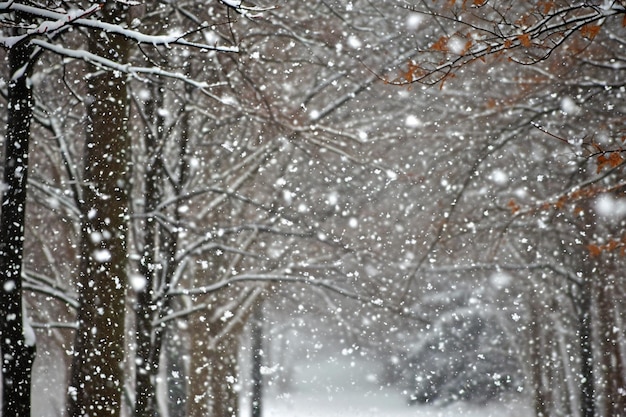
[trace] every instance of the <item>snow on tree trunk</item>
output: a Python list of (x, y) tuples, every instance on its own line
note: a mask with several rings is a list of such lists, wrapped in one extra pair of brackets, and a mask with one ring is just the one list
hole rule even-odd
[[(89, 94), (87, 131), (84, 152), (84, 168), (81, 213), (81, 263), (78, 287), (80, 303), (69, 392), (69, 415), (73, 417), (86, 416), (119, 416), (122, 408), (122, 391), (124, 383), (124, 334), (127, 252), (126, 242), (128, 217), (129, 139), (127, 133), (128, 115), (126, 77), (120, 73), (98, 70), (88, 76), (88, 90)], [(93, 52), (118, 62), (125, 62), (129, 47), (126, 39), (111, 34), (103, 38), (99, 33), (91, 33), (89, 39), (89, 48)], [(122, 6), (107, 4), (103, 10), (103, 20), (112, 23), (120, 23), (126, 18)]]
[(239, 396), (235, 386), (238, 381), (238, 355), (240, 329), (235, 329), (226, 334), (219, 340), (215, 340), (216, 334), (208, 328), (206, 321), (195, 319), (190, 326), (190, 333), (192, 340), (190, 370), (189, 374), (190, 380), (189, 384), (188, 417), (219, 416), (229, 417), (238, 415)]
[(252, 398), (251, 417), (261, 417), (263, 413), (263, 376), (261, 371), (263, 364), (263, 321), (264, 319), (262, 299), (259, 299), (254, 308), (253, 316), (251, 320), (252, 358), (252, 370), (251, 374), (252, 390)]
[(237, 417), (239, 414), (239, 393), (236, 387), (239, 383), (238, 376), (239, 371), (238, 360), (238, 353), (240, 340), (240, 336), (239, 332), (234, 332), (226, 335), (214, 348), (209, 350), (209, 361), (212, 365), (210, 371), (209, 415), (213, 416)]
[(587, 273), (582, 277), (583, 281), (579, 288), (580, 293), (578, 296), (578, 326), (579, 324), (578, 333), (581, 365), (580, 378), (580, 405), (583, 417), (594, 417), (596, 407), (594, 381), (594, 363), (592, 319), (592, 278), (592, 268), (585, 267)]
[(167, 412), (169, 417), (186, 417), (186, 406), (188, 402), (187, 393), (187, 376), (185, 358), (188, 354), (188, 342), (186, 338), (181, 338), (180, 331), (175, 321), (168, 324), (168, 334), (171, 335), (164, 340), (164, 354), (165, 360), (167, 392)]
[(144, 137), (147, 159), (143, 192), (147, 217), (144, 227), (143, 244), (143, 253), (139, 268), (141, 275), (145, 280), (145, 284), (136, 289), (137, 295), (135, 304), (136, 324), (136, 369), (135, 373), (136, 389), (135, 408), (134, 413), (135, 417), (157, 416), (156, 387), (156, 378), (158, 371), (159, 359), (156, 353), (160, 350), (155, 344), (153, 323), (155, 313), (158, 309), (153, 300), (155, 290), (161, 269), (157, 267), (159, 260), (159, 224), (156, 219), (156, 214), (163, 190), (163, 170), (161, 156), (159, 152), (162, 138), (153, 136), (152, 132), (163, 132), (163, 121), (157, 110), (163, 105), (162, 88), (158, 84), (152, 86), (152, 98), (146, 102), (146, 117), (157, 127), (154, 129), (146, 128)]
[(537, 417), (545, 417), (549, 415), (546, 394), (546, 389), (543, 374), (543, 362), (542, 341), (543, 337), (542, 332), (538, 306), (534, 304), (529, 310), (531, 317), (529, 323), (531, 339), (529, 343), (530, 347), (530, 363), (534, 401), (535, 412)]
[(616, 277), (618, 272), (611, 268), (607, 276), (602, 275), (594, 282), (596, 286), (597, 313), (598, 317), (597, 332), (597, 337), (599, 345), (599, 351), (601, 355), (598, 388), (601, 393), (598, 397), (599, 401), (598, 407), (602, 410), (602, 416), (617, 416), (626, 409), (626, 376), (624, 369), (621, 348), (623, 341), (620, 336), (616, 323), (620, 321), (620, 311), (617, 307), (619, 303), (615, 296), (617, 289)]
[(188, 417), (221, 416), (229, 417), (239, 415), (239, 360), (238, 356), (241, 336), (246, 322), (252, 311), (251, 305), (259, 295), (259, 289), (252, 289), (236, 296), (229, 292), (222, 292), (210, 294), (205, 298), (210, 306), (220, 306), (220, 309), (211, 308), (199, 314), (194, 314), (189, 318), (190, 350), (188, 409)]
[(25, 338), (23, 322), (21, 274), (24, 242), (24, 226), (27, 190), (28, 156), (32, 110), (32, 95), (28, 80), (32, 48), (18, 42), (9, 52), (9, 61), (10, 81), (8, 85), (8, 116), (5, 146), (4, 179), (2, 186), (2, 202), (0, 220), (0, 271), (2, 283), (0, 290), (0, 351), (2, 355), (2, 416), (29, 416), (31, 407), (31, 372), (35, 354), (34, 338)]
[(210, 365), (208, 362), (207, 353), (209, 340), (208, 333), (208, 323), (205, 315), (192, 315), (189, 319), (190, 351), (190, 362), (188, 380), (188, 404), (187, 417), (201, 417), (207, 415), (208, 409), (208, 385), (210, 369)]

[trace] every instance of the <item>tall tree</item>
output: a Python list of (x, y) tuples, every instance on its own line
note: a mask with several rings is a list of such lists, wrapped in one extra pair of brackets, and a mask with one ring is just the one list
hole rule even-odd
[[(78, 286), (81, 304), (78, 310), (78, 321), (70, 386), (69, 415), (73, 417), (86, 416), (120, 416), (125, 374), (124, 369), (125, 299), (127, 283), (127, 258), (128, 192), (130, 185), (128, 119), (128, 99), (125, 75), (110, 71), (97, 71), (88, 75), (88, 107), (81, 206), (81, 266)], [(129, 40), (122, 36), (113, 35), (103, 38), (98, 32), (89, 32), (89, 52), (115, 62), (126, 62), (129, 51)], [(102, 22), (118, 25), (126, 20), (126, 11), (124, 6), (111, 2), (105, 4), (102, 10)]]
[[(93, 5), (86, 10), (73, 8), (68, 13), (17, 2), (0, 3), (2, 15), (15, 15), (14, 27), (24, 28), (18, 36), (0, 36), (1, 45), (19, 53), (23, 62), (24, 50), (49, 51), (71, 59), (82, 60), (97, 65), (96, 71), (82, 80), (77, 91), (70, 88), (72, 97), (79, 97), (85, 89), (87, 96), (78, 101), (87, 108), (87, 132), (83, 156), (83, 176), (77, 174), (67, 157), (67, 148), (61, 147), (69, 178), (73, 184), (82, 180), (82, 187), (71, 186), (80, 213), (80, 266), (78, 287), (79, 287), (78, 322), (68, 402), (71, 415), (98, 415), (97, 413), (121, 413), (121, 396), (125, 372), (121, 365), (124, 360), (125, 289), (127, 257), (128, 191), (130, 187), (129, 155), (130, 141), (127, 133), (128, 99), (126, 91), (128, 73), (136, 74), (140, 71), (183, 80), (199, 88), (207, 87), (202, 83), (195, 83), (182, 74), (153, 67), (133, 67), (127, 64), (130, 44), (146, 42), (156, 45), (184, 45), (209, 50), (215, 48), (211, 45), (187, 42), (180, 33), (172, 36), (151, 36), (127, 29), (126, 18), (129, 6), (121, 2), (105, 2)], [(16, 108), (25, 112), (11, 121), (20, 123), (27, 128), (19, 131), (28, 133), (30, 96), (23, 102), (16, 102)], [(29, 87), (26, 78), (31, 67), (24, 65), (15, 68), (15, 85), (24, 92), (24, 87)], [(27, 166), (21, 163), (28, 160), (11, 151), (21, 165), (14, 164), (25, 187)], [(23, 229), (23, 205), (16, 206), (17, 218), (8, 226)], [(49, 128), (62, 136), (68, 133), (59, 131), (58, 121), (51, 118), (43, 122), (50, 122)], [(81, 35), (87, 34), (88, 51), (80, 49)], [(60, 36), (72, 31), (66, 30), (73, 25), (86, 29), (73, 32), (71, 36)], [(16, 146), (25, 145), (23, 142), (10, 140)], [(15, 284), (21, 297), (19, 282)], [(29, 365), (20, 368), (29, 372)], [(98, 17), (88, 18), (98, 11)], [(31, 20), (40, 24), (30, 26)], [(82, 90), (82, 81), (88, 84)], [(236, 48), (226, 48), (225, 50), (236, 51)], [(9, 390), (11, 383), (4, 385)], [(22, 146), (21, 152), (29, 148)]]
[(20, 41), (9, 49), (8, 99), (7, 126), (5, 142), (4, 169), (4, 181), (2, 187), (2, 203), (0, 217), (0, 274), (2, 286), (0, 290), (0, 352), (2, 356), (2, 414), (8, 416), (30, 416), (31, 372), (35, 354), (35, 345), (34, 334), (25, 333), (22, 297), (22, 267), (27, 191), (28, 163), (30, 135), (30, 125), (33, 111), (32, 94), (29, 78), (34, 64), (34, 49), (25, 41)]

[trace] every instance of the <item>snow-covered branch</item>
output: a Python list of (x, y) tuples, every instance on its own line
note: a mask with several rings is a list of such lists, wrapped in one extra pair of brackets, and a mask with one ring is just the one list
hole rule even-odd
[(143, 75), (153, 75), (160, 76), (182, 81), (199, 89), (204, 90), (212, 86), (208, 83), (195, 81), (182, 73), (167, 71), (157, 67), (140, 67), (116, 62), (84, 50), (75, 50), (52, 44), (41, 40), (36, 39), (30, 42), (36, 46), (50, 51), (60, 55), (81, 60), (97, 66), (104, 69), (118, 71), (136, 78), (141, 79)]
[(344, 296), (355, 299), (361, 299), (359, 295), (325, 280), (318, 279), (310, 276), (285, 275), (281, 274), (243, 274), (209, 285), (195, 288), (172, 290), (169, 295), (190, 295), (205, 294), (217, 291), (236, 283), (255, 282), (285, 282), (298, 283), (315, 286), (322, 288), (327, 289)]
[[(276, 274), (243, 274), (211, 285), (189, 289), (172, 290), (169, 295), (179, 296), (207, 294), (230, 286), (237, 283), (256, 282), (260, 282), (264, 283), (271, 282), (283, 282), (298, 283), (307, 285), (311, 285), (327, 289), (346, 297), (359, 300), (362, 298), (359, 295), (328, 282), (310, 277)], [(186, 317), (196, 312), (204, 310), (212, 306), (212, 303), (200, 303), (170, 314), (157, 320), (154, 324), (156, 326), (178, 318)]]
[[(22, 35), (6, 37), (0, 37), (0, 44), (9, 49), (19, 42), (29, 37), (36, 35), (48, 34), (56, 31), (90, 15), (96, 12), (102, 8), (102, 4), (95, 4), (85, 10), (74, 10), (64, 14), (45, 11), (47, 16), (44, 17), (55, 19), (41, 22), (37, 27), (29, 29)], [(32, 14), (43, 9), (10, 2), (7, 6), (3, 7), (6, 3), (0, 5), (0, 11), (11, 10), (20, 11), (24, 13)]]
[(230, 8), (234, 9), (238, 13), (249, 19), (260, 18), (263, 12), (275, 9), (275, 7), (261, 7), (244, 3), (242, 0), (218, 0), (223, 4)]
[(67, 305), (75, 309), (79, 307), (79, 303), (75, 297), (71, 296), (67, 290), (61, 288), (49, 279), (39, 274), (37, 274), (32, 271), (25, 271), (22, 276), (23, 280), (22, 285), (24, 289), (43, 294), (57, 299), (63, 302)]
[(35, 35), (50, 33), (69, 25), (74, 25), (98, 29), (110, 34), (115, 34), (123, 36), (140, 44), (147, 44), (159, 46), (177, 45), (215, 51), (236, 53), (240, 50), (235, 46), (221, 46), (187, 41), (185, 38), (189, 33), (166, 35), (149, 35), (117, 25), (108, 23), (95, 19), (85, 18), (101, 9), (101, 4), (93, 5), (85, 10), (74, 10), (67, 13), (56, 12), (42, 8), (9, 1), (0, 4), (0, 12), (17, 11), (39, 18), (50, 19), (41, 23), (35, 28), (29, 30), (22, 35), (9, 37), (0, 37), (0, 45), (9, 48), (25, 38)]

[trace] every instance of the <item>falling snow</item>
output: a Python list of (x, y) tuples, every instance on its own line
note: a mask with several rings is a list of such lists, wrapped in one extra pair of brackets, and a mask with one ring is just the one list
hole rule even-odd
[[(5, 149), (0, 259), (3, 270), (1, 318), (8, 325), (1, 348), (37, 347), (32, 377), (32, 416), (53, 417), (76, 407), (75, 417), (103, 409), (113, 417), (391, 416), (444, 417), (618, 416), (626, 406), (624, 321), (626, 196), (623, 184), (625, 119), (623, 2), (603, 1), (601, 6), (547, 2), (306, 1), (285, 5), (261, 0), (142, 4), (127, 0), (103, 14), (100, 3), (86, 7), (72, 0), (52, 9), (18, 1), (0, 3), (0, 52), (7, 68), (1, 80), (0, 106), (6, 117), (0, 140)], [(17, 358), (3, 351), (5, 365)]]

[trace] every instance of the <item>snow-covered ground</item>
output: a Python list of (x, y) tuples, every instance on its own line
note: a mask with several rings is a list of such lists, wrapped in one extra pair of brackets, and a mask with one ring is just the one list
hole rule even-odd
[[(296, 368), (293, 388), (287, 393), (267, 393), (264, 400), (263, 415), (267, 417), (419, 417), (531, 417), (532, 413), (530, 408), (519, 400), (506, 403), (493, 403), (485, 407), (462, 403), (458, 403), (443, 407), (423, 405), (410, 407), (407, 403), (407, 397), (396, 389), (379, 387), (367, 362), (351, 362), (333, 361), (328, 363), (302, 364)], [(243, 405), (242, 417), (249, 417), (248, 406)]]
[(424, 406), (408, 406), (404, 397), (399, 394), (388, 391), (345, 391), (329, 393), (321, 391), (308, 393), (300, 392), (288, 395), (267, 398), (265, 406), (264, 415), (274, 417), (409, 417), (454, 417), (458, 416), (469, 417), (531, 417), (530, 409), (519, 404), (492, 404), (486, 407), (478, 407), (471, 405), (458, 403), (446, 407)]

